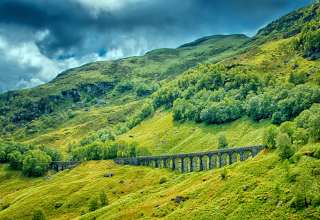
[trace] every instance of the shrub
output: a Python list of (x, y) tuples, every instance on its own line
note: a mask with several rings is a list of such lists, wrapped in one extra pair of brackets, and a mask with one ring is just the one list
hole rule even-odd
[(89, 201), (88, 207), (89, 211), (94, 211), (98, 209), (98, 202), (96, 198), (94, 197), (92, 197)]
[(161, 177), (159, 183), (159, 184), (163, 184), (167, 182), (167, 178), (165, 177)]
[(144, 83), (141, 83), (137, 86), (136, 91), (137, 95), (140, 96), (146, 96), (150, 95), (155, 91), (158, 89), (158, 85), (148, 85)]
[(134, 87), (133, 83), (128, 81), (123, 81), (125, 82), (120, 82), (115, 88), (115, 90), (121, 93), (127, 92), (132, 90)]
[(314, 157), (318, 159), (320, 159), (320, 148), (316, 148), (314, 152)]
[(228, 172), (226, 168), (223, 168), (220, 173), (220, 176), (222, 180), (225, 180), (227, 178)]
[(6, 152), (4, 151), (5, 150), (0, 148), (0, 163), (2, 163), (6, 162)]
[(42, 151), (45, 153), (50, 156), (52, 161), (58, 161), (62, 160), (62, 154), (57, 150), (53, 148), (45, 147), (44, 148), (43, 146)]
[(274, 149), (276, 146), (276, 138), (278, 134), (278, 130), (276, 126), (273, 125), (271, 126), (266, 130), (265, 131), (263, 137), (264, 141), (264, 145), (265, 143), (269, 149)]
[(262, 120), (260, 119), (270, 118), (274, 112), (276, 108), (274, 100), (273, 100), (271, 95), (267, 94), (262, 94), (264, 95), (255, 96), (251, 97), (248, 101), (246, 105), (246, 109), (248, 116), (257, 121)]
[(38, 150), (30, 150), (26, 155), (23, 160), (23, 164), (22, 169), (23, 173), (28, 176), (41, 176), (45, 174), (45, 173), (49, 168), (49, 166), (51, 162), (51, 157), (42, 151)]
[(16, 169), (20, 169), (22, 165), (21, 160), (22, 162), (22, 155), (19, 151), (15, 150), (14, 151), (8, 154), (8, 158), (9, 162), (11, 168)]
[(228, 146), (228, 142), (226, 137), (224, 136), (226, 135), (220, 135), (218, 139), (218, 147), (219, 149), (226, 148)]
[(294, 152), (291, 145), (291, 140), (288, 134), (283, 133), (279, 133), (277, 137), (276, 142), (277, 147), (279, 150), (279, 154), (282, 159), (288, 159), (293, 156)]
[(320, 140), (320, 115), (316, 114), (311, 117), (310, 118), (310, 123), (309, 125), (310, 135), (313, 139), (317, 141)]
[(292, 136), (296, 128), (295, 127), (295, 123), (287, 121), (287, 122), (282, 123), (280, 127), (280, 132), (283, 133), (288, 134), (289, 137), (293, 137)]
[(301, 128), (297, 128), (294, 132), (292, 136), (293, 142), (295, 144), (299, 145), (303, 145), (307, 144), (309, 139), (309, 135), (306, 129)]
[(223, 101), (219, 102), (213, 102), (209, 104), (206, 108), (201, 111), (200, 118), (203, 122), (205, 122), (209, 124), (219, 124), (228, 122), (233, 121), (241, 117), (243, 113), (242, 103), (238, 100), (233, 99), (229, 98), (225, 98)]
[(289, 82), (292, 83), (296, 85), (305, 83), (307, 79), (307, 75), (305, 73), (301, 72), (292, 72), (289, 77)]
[(107, 206), (109, 203), (107, 196), (104, 190), (103, 189), (100, 193), (99, 198), (100, 198), (100, 202), (101, 206)]
[(45, 212), (44, 214), (43, 210), (35, 210), (33, 213), (32, 220), (45, 220), (46, 219)]

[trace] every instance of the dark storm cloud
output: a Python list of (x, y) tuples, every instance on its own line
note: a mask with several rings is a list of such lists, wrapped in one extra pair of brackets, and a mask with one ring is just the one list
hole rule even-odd
[[(1, 50), (1, 38), (3, 42), (3, 50), (9, 45), (17, 44), (19, 48), (24, 48), (25, 41), (33, 51), (33, 55), (38, 59), (31, 59), (34, 64), (28, 66), (28, 62), (20, 63), (15, 72), (10, 66), (10, 72), (20, 77), (10, 77), (16, 79), (23, 77), (27, 81), (38, 74), (37, 69), (41, 69), (41, 80), (38, 75), (35, 77), (41, 81), (45, 81), (50, 79), (58, 73), (48, 74), (47, 80), (43, 75), (47, 72), (41, 64), (43, 59), (53, 66), (47, 71), (59, 71), (70, 66), (97, 59), (106, 53), (102, 58), (114, 58), (124, 56), (141, 54), (147, 50), (159, 47), (172, 47), (205, 35), (225, 33), (241, 33), (254, 34), (257, 29), (271, 20), (296, 8), (306, 5), (311, 0), (184, 0), (55, 0), (1, 0), (0, 5), (0, 48)], [(14, 57), (20, 57), (15, 54), (15, 49), (11, 47), (12, 55), (9, 63), (1, 54), (0, 61), (0, 68), (13, 62)], [(0, 71), (0, 80), (4, 79), (5, 73)], [(24, 69), (28, 69), (25, 73), (20, 73)], [(53, 68), (57, 64), (60, 68)]]

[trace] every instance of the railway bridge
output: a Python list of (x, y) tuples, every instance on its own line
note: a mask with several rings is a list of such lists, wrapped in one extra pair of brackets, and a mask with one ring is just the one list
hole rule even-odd
[(149, 166), (157, 168), (167, 168), (173, 170), (178, 170), (183, 173), (188, 172), (208, 170), (223, 167), (223, 166), (232, 164), (238, 161), (243, 161), (249, 158), (254, 157), (261, 151), (266, 147), (263, 145), (258, 145), (256, 146), (251, 146), (221, 149), (213, 151), (193, 153), (187, 153), (170, 155), (152, 156), (145, 156), (126, 158), (118, 158), (114, 160), (117, 164), (128, 165), (145, 166)]

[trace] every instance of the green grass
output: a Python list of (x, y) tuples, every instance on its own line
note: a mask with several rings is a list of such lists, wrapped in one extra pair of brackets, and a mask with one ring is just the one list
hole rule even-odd
[[(294, 163), (280, 161), (277, 152), (263, 152), (253, 159), (227, 167), (227, 179), (221, 180), (221, 169), (210, 171), (182, 174), (163, 169), (143, 167), (119, 166), (110, 161), (93, 161), (83, 163), (74, 169), (56, 173), (50, 172), (47, 176), (39, 178), (29, 178), (22, 176), (21, 172), (10, 170), (7, 165), (0, 165), (0, 219), (30, 219), (34, 210), (41, 208), (50, 219), (238, 219), (320, 219), (320, 207), (318, 203), (297, 210), (290, 206), (297, 193), (304, 193), (311, 198), (320, 194), (320, 176), (315, 172), (320, 166), (320, 160), (309, 156), (311, 152), (320, 147), (320, 143), (310, 143), (296, 153), (302, 157)], [(20, 101), (28, 98), (33, 102), (43, 97), (59, 94), (67, 89), (79, 89), (80, 85), (104, 82), (118, 83), (125, 80), (136, 82), (155, 83), (165, 86), (188, 69), (200, 63), (222, 63), (228, 66), (239, 65), (264, 76), (271, 75), (278, 81), (285, 82), (292, 71), (301, 71), (307, 74), (311, 83), (316, 83), (316, 74), (319, 73), (320, 60), (310, 61), (305, 59), (292, 49), (291, 44), (294, 38), (281, 39), (283, 29), (286, 25), (283, 19), (275, 24), (277, 32), (270, 32), (269, 27), (248, 43), (246, 37), (238, 35), (211, 37), (204, 41), (200, 40), (176, 49), (161, 49), (152, 51), (141, 57), (133, 57), (114, 61), (93, 63), (68, 71), (49, 83), (35, 88), (17, 92), (18, 98), (9, 103), (1, 102), (0, 107), (11, 107), (9, 114), (0, 118), (0, 125), (8, 126), (7, 120), (12, 114), (21, 110)], [(76, 144), (92, 132), (107, 128), (115, 128), (117, 124), (126, 121), (143, 102), (145, 97), (137, 97), (133, 90), (120, 94), (112, 90), (98, 97), (108, 102), (102, 105), (96, 105), (85, 101), (84, 106), (72, 108), (73, 117), (68, 117), (67, 112), (72, 103), (60, 106), (56, 112), (46, 115), (24, 124), (16, 124), (14, 129), (7, 132), (3, 137), (26, 143), (45, 145), (58, 148), (65, 152), (70, 144)], [(223, 134), (227, 137), (230, 147), (261, 144), (264, 130), (272, 123), (267, 120), (256, 123), (245, 116), (231, 123), (220, 125), (209, 125), (190, 122), (174, 122), (170, 110), (164, 111), (158, 110), (154, 115), (116, 139), (128, 142), (136, 142), (139, 146), (148, 148), (153, 154), (169, 154), (213, 150), (217, 148), (218, 137)], [(89, 213), (88, 206), (89, 200), (98, 196), (102, 190), (106, 192), (110, 205)], [(179, 204), (175, 202), (176, 196), (185, 196), (187, 200)], [(102, 175), (113, 172), (113, 177), (107, 178)], [(168, 180), (162, 184), (158, 183), (163, 176)], [(297, 25), (301, 29), (301, 22), (288, 21)]]
[[(1, 181), (0, 196), (2, 204), (6, 204), (10, 206), (4, 210), (0, 211), (0, 219), (30, 219), (33, 210), (42, 208), (49, 219), (91, 219), (95, 218), (100, 219), (240, 219), (315, 219), (320, 217), (320, 207), (311, 207), (296, 211), (288, 206), (296, 190), (296, 182), (290, 183), (287, 179), (287, 174), (299, 171), (297, 178), (307, 176), (311, 181), (320, 183), (320, 176), (311, 176), (312, 167), (320, 167), (320, 161), (304, 155), (297, 164), (285, 166), (279, 160), (277, 154), (273, 153), (261, 152), (259, 156), (242, 163), (237, 163), (227, 168), (227, 179), (222, 181), (219, 170), (181, 174), (161, 169), (142, 167), (119, 166), (107, 161), (85, 163), (72, 170), (68, 170), (40, 178), (23, 178), (20, 173), (8, 170), (6, 165), (0, 166), (0, 177)], [(93, 212), (88, 212), (88, 202), (91, 197), (98, 196), (101, 190), (105, 191), (109, 200), (110, 204)], [(176, 196), (188, 197), (187, 200), (179, 204), (175, 202)], [(307, 193), (320, 194), (320, 188), (309, 188)], [(111, 172), (115, 175), (109, 178), (103, 177), (106, 172)], [(161, 177), (167, 177), (167, 182), (159, 184)]]
[(173, 121), (172, 114), (168, 112), (157, 112), (153, 117), (146, 120), (139, 125), (120, 137), (118, 138), (127, 142), (136, 142), (140, 146), (146, 147), (154, 154), (174, 153), (203, 151), (217, 149), (218, 143), (218, 137), (221, 135), (225, 135), (228, 141), (230, 147), (237, 146), (243, 146), (261, 144), (264, 130), (271, 124), (270, 121), (254, 122), (247, 118), (243, 118), (231, 123), (220, 125), (209, 125), (190, 122), (181, 123)]

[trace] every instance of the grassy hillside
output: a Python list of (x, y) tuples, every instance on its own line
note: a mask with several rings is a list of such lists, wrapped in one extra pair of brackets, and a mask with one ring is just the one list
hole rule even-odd
[[(42, 178), (35, 179), (25, 178), (16, 172), (8, 170), (5, 166), (1, 166), (0, 175), (1, 183), (0, 194), (3, 209), (0, 213), (0, 219), (30, 219), (34, 210), (43, 209), (49, 219), (80, 219), (95, 219), (125, 219), (237, 219), (279, 219), (283, 218), (290, 219), (319, 219), (319, 208), (314, 197), (320, 194), (319, 181), (319, 175), (314, 173), (319, 167), (319, 160), (304, 155), (296, 165), (280, 163), (277, 154), (264, 152), (257, 157), (246, 162), (232, 165), (227, 170), (227, 179), (221, 179), (220, 174), (222, 170), (217, 170), (185, 174), (180, 174), (165, 170), (141, 167), (119, 166), (107, 161), (85, 163), (72, 170), (68, 170)], [(94, 198), (99, 201), (99, 193), (105, 190), (110, 204), (89, 213), (89, 201)], [(293, 204), (299, 193), (306, 194), (309, 199), (313, 198), (313, 204), (305, 209), (296, 208)], [(114, 177), (103, 177), (104, 173), (113, 172)], [(177, 196), (183, 197), (185, 201), (176, 201)], [(165, 178), (164, 183), (160, 184), (160, 178)]]
[[(65, 148), (68, 143), (72, 143), (75, 137), (81, 136), (89, 130), (93, 132), (103, 127), (108, 128), (117, 122), (108, 123), (105, 118), (114, 118), (118, 122), (135, 111), (131, 108), (125, 106), (134, 106), (136, 101), (143, 100), (159, 88), (159, 86), (173, 79), (187, 69), (195, 66), (199, 63), (206, 62), (214, 63), (238, 52), (239, 47), (249, 39), (243, 35), (219, 35), (210, 37), (195, 44), (185, 46), (175, 49), (161, 49), (148, 52), (145, 56), (129, 58), (113, 61), (91, 63), (84, 66), (66, 71), (50, 82), (35, 88), (5, 93), (0, 95), (0, 132), (2, 137), (9, 138), (19, 141), (28, 141), (32, 143), (40, 143), (33, 138), (43, 140), (54, 140), (45, 142), (58, 147)], [(95, 126), (83, 126), (83, 119), (95, 121)], [(56, 142), (55, 139), (63, 139), (67, 142)], [(91, 117), (98, 114), (101, 119)], [(65, 131), (73, 134), (68, 136)], [(75, 127), (75, 123), (79, 125)]]
[(167, 112), (159, 112), (153, 117), (145, 121), (128, 132), (119, 137), (119, 139), (128, 142), (136, 142), (140, 146), (144, 146), (151, 150), (153, 154), (177, 153), (184, 152), (186, 153), (191, 152), (203, 151), (216, 149), (218, 145), (218, 137), (223, 134), (227, 137), (230, 146), (244, 146), (248, 145), (261, 144), (262, 142), (263, 131), (270, 125), (270, 121), (265, 121), (257, 123), (247, 118), (240, 119), (237, 121), (231, 123), (220, 125), (208, 125), (191, 122), (182, 123), (173, 121), (172, 114)]
[[(275, 21), (261, 30), (251, 40), (242, 35), (218, 36), (206, 37), (184, 45), (176, 49), (160, 49), (149, 52), (144, 56), (105, 62), (97, 62), (64, 72), (50, 83), (31, 89), (6, 93), (0, 96), (0, 125), (2, 129), (0, 138), (35, 145), (46, 145), (61, 150), (66, 158), (78, 152), (84, 162), (74, 169), (56, 173), (49, 171), (48, 176), (37, 178), (25, 177), (19, 171), (15, 171), (7, 164), (0, 164), (0, 219), (31, 219), (35, 209), (41, 209), (49, 219), (320, 219), (320, 177), (319, 173), (320, 159), (320, 60), (318, 56), (320, 39), (319, 24), (320, 12), (318, 3), (289, 14)], [(253, 159), (217, 170), (184, 174), (144, 167), (119, 166), (110, 161), (85, 161), (89, 158), (101, 159), (104, 151), (110, 152), (113, 147), (133, 146), (126, 143), (134, 143), (155, 155), (172, 153), (202, 151), (216, 149), (221, 135), (226, 137), (229, 147), (256, 144), (267, 143), (269, 148)], [(0, 161), (13, 162), (16, 157), (23, 158), (20, 152), (13, 152), (9, 157), (0, 145)], [(107, 195), (109, 203), (102, 206), (99, 198), (102, 192)], [(103, 177), (107, 173), (114, 173), (113, 177)], [(227, 179), (220, 175), (227, 172)]]

